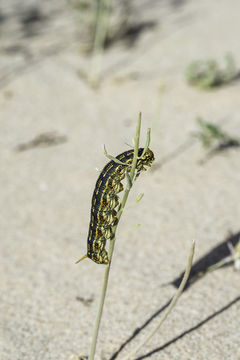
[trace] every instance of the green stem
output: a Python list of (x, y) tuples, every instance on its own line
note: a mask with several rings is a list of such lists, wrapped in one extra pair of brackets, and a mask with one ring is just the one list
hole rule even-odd
[(90, 352), (89, 360), (93, 360), (95, 355), (97, 341), (100, 324), (102, 316), (103, 308), (106, 294), (108, 282), (110, 268), (110, 264), (109, 262), (105, 271), (104, 278), (99, 306), (98, 312), (95, 325), (92, 341)]
[(108, 30), (109, 18), (110, 14), (111, 0), (98, 0), (97, 8), (96, 13), (96, 23), (94, 40), (92, 56), (90, 68), (89, 79), (90, 84), (94, 87), (98, 86), (99, 81), (99, 77), (101, 66), (101, 59), (104, 48), (104, 45)]
[[(130, 186), (127, 186), (123, 196), (123, 198), (119, 207), (117, 215), (118, 222), (112, 229), (114, 238), (110, 242), (108, 253), (109, 255), (109, 263), (106, 268), (105, 272), (104, 277), (100, 300), (99, 307), (95, 324), (90, 353), (89, 360), (94, 360), (95, 353), (100, 324), (102, 316), (105, 298), (107, 290), (109, 275), (111, 264), (112, 257), (116, 238), (115, 236), (116, 230), (124, 208), (131, 188)], [(138, 154), (139, 143), (141, 124), (141, 114), (140, 112), (136, 132), (134, 151), (134, 155), (129, 177), (133, 183), (133, 181), (137, 162)]]

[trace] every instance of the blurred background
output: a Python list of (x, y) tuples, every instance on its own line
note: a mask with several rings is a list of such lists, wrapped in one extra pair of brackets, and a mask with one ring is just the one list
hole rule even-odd
[[(99, 173), (108, 160), (104, 157), (103, 146), (114, 156), (128, 149), (135, 131), (138, 114), (142, 112), (142, 145), (144, 145), (147, 128), (152, 127), (151, 147), (156, 159), (152, 169), (140, 176), (131, 193), (129, 204), (119, 226), (107, 301), (98, 346), (97, 359), (120, 359), (148, 333), (174, 292), (185, 266), (191, 240), (196, 239), (195, 265), (192, 280), (162, 332), (143, 349), (144, 356), (154, 359), (234, 359), (239, 359), (239, 273), (233, 258), (226, 266), (201, 277), (197, 275), (232, 254), (239, 240), (240, 149), (239, 42), (240, 24), (239, 19), (240, 5), (239, 1), (147, 0), (41, 0), (0, 0), (0, 250), (0, 275), (1, 287), (0, 310), (0, 360), (21, 359), (74, 359), (88, 354), (104, 269), (89, 260), (73, 265), (86, 252), (91, 196)], [(140, 192), (146, 194), (136, 206), (135, 201)]]

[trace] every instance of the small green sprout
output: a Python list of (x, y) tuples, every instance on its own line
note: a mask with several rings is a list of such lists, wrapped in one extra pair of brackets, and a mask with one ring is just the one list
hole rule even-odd
[(231, 136), (221, 129), (220, 126), (209, 122), (207, 122), (200, 117), (197, 117), (196, 121), (199, 127), (199, 131), (195, 132), (193, 135), (199, 139), (203, 147), (206, 149), (217, 151), (223, 150), (229, 147), (240, 146), (240, 139)]
[(227, 84), (234, 80), (236, 78), (237, 72), (234, 59), (231, 54), (227, 54), (225, 57), (226, 64), (225, 69), (221, 69), (218, 64), (214, 59), (204, 60), (197, 60), (190, 63), (187, 67), (185, 74), (187, 82), (191, 85), (204, 89), (209, 89)]

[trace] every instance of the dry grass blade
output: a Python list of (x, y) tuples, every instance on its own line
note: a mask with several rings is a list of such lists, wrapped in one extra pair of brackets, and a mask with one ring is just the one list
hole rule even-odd
[(127, 356), (123, 360), (128, 360), (132, 359), (141, 348), (153, 337), (172, 310), (176, 304), (185, 286), (189, 276), (191, 270), (194, 253), (195, 247), (195, 243), (193, 240), (189, 256), (186, 270), (181, 283), (174, 297), (173, 297), (171, 302), (163, 315), (158, 324), (150, 334), (140, 343), (136, 349)]

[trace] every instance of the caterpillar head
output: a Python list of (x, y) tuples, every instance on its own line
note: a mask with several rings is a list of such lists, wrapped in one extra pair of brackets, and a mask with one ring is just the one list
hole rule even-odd
[(139, 155), (141, 158), (140, 157), (141, 163), (142, 165), (151, 166), (151, 165), (154, 160), (154, 155), (152, 151), (148, 148), (144, 155), (142, 157), (141, 154), (143, 153), (143, 149), (139, 149)]

